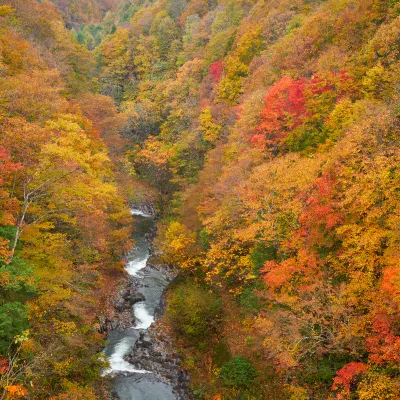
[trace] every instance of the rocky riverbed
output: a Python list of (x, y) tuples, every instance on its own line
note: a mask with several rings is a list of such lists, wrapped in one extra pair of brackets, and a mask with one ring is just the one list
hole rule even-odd
[(99, 328), (100, 332), (106, 334), (109, 340), (105, 353), (110, 360), (111, 368), (108, 372), (112, 380), (113, 395), (115, 399), (128, 400), (165, 400), (174, 399), (185, 400), (191, 398), (189, 387), (189, 374), (181, 366), (182, 358), (170, 348), (171, 338), (166, 330), (162, 329), (156, 321), (164, 312), (164, 304), (163, 295), (174, 274), (165, 266), (149, 264), (149, 259), (152, 252), (152, 241), (156, 232), (154, 217), (142, 210), (134, 210), (135, 230), (134, 238), (135, 242), (135, 247), (127, 259), (126, 269), (128, 277), (116, 294), (109, 299), (109, 311), (103, 318)]
[(182, 357), (176, 353), (171, 353), (166, 345), (170, 340), (169, 334), (158, 334), (156, 325), (155, 329), (150, 329), (146, 332), (142, 332), (134, 347), (132, 352), (125, 359), (136, 368), (150, 371), (171, 384), (174, 393), (179, 400), (190, 399), (189, 379), (189, 375), (187, 371), (181, 367)]

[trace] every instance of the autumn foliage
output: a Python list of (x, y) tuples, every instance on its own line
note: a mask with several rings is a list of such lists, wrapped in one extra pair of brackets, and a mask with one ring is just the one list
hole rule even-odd
[(70, 392), (61, 398), (77, 398), (69, 388), (73, 386), (76, 393), (95, 395), (91, 385), (99, 381), (104, 362), (98, 351), (102, 344), (102, 337), (93, 329), (98, 311), (92, 298), (101, 287), (104, 276), (119, 269), (119, 261), (129, 242), (129, 213), (125, 202), (117, 188), (111, 162), (105, 145), (100, 137), (104, 130), (109, 129), (113, 115), (113, 102), (110, 98), (106, 110), (94, 110), (96, 104), (100, 108), (103, 97), (92, 94), (92, 113), (85, 115), (87, 107), (80, 108), (76, 99), (91, 86), (87, 71), (90, 66), (81, 62), (89, 53), (76, 42), (65, 28), (58, 11), (48, 2), (41, 4), (35, 1), (12, 1), (0, 7), (0, 93), (3, 100), (0, 109), (1, 140), (0, 157), (0, 399), (47, 398)]
[[(236, 339), (241, 334), (248, 338), (239, 350), (256, 362), (259, 372), (266, 364), (275, 369), (277, 376), (286, 379), (285, 394), (274, 388), (275, 398), (395, 398), (399, 396), (398, 376), (399, 316), (398, 154), (398, 94), (396, 90), (398, 71), (398, 3), (377, 0), (333, 1), (219, 2), (216, 7), (195, 1), (167, 15), (150, 6), (138, 13), (131, 21), (128, 32), (120, 32), (110, 41), (129, 52), (147, 41), (146, 57), (158, 62), (137, 65), (121, 56), (122, 73), (139, 76), (139, 85), (133, 90), (115, 78), (112, 84), (122, 88), (123, 96), (114, 97), (123, 104), (134, 128), (125, 134), (135, 145), (129, 153), (138, 176), (161, 187), (160, 201), (165, 217), (161, 225), (159, 240), (163, 261), (180, 268), (185, 276), (217, 288), (234, 303), (243, 305), (242, 328), (224, 334), (237, 355)], [(209, 374), (210, 396), (234, 396)], [(159, 35), (161, 19), (170, 39), (170, 52), (163, 51), (164, 43)], [(261, 374), (254, 382), (259, 391), (256, 395), (249, 389), (244, 393), (257, 397), (267, 386)], [(104, 53), (105, 73), (108, 67), (106, 47), (97, 50)], [(231, 303), (226, 299), (227, 321), (231, 311)]]
[(221, 78), (223, 73), (223, 59), (216, 61), (209, 67), (209, 72), (211, 75), (214, 81), (218, 83)]
[(305, 82), (302, 80), (293, 81), (290, 77), (284, 77), (269, 89), (264, 99), (265, 106), (262, 112), (263, 122), (256, 128), (260, 132), (253, 136), (251, 140), (254, 144), (264, 147), (267, 145), (270, 147), (279, 146), (289, 131), (295, 129), (301, 122), (306, 111), (304, 89)]
[[(203, 292), (218, 294), (223, 301), (217, 332), (210, 328), (210, 340), (199, 351), (180, 329), (174, 329), (192, 374), (194, 390), (208, 398), (341, 399), (399, 399), (400, 344), (399, 125), (399, 77), (400, 3), (395, 0), (301, 0), (159, 1), (140, 3), (93, 1), (44, 2), (15, 0), (0, 8), (0, 90), (1, 94), (0, 197), (1, 314), (7, 323), (0, 336), (2, 352), (29, 329), (22, 360), (36, 354), (32, 368), (37, 397), (67, 398), (98, 395), (90, 385), (92, 371), (99, 375), (101, 360), (85, 356), (97, 352), (99, 339), (85, 328), (94, 312), (87, 300), (100, 272), (118, 260), (128, 237), (124, 204), (115, 183), (112, 162), (143, 185), (152, 185), (161, 217), (157, 242), (160, 260), (180, 270), (180, 274)], [(222, 383), (217, 347), (224, 342), (227, 357), (244, 357), (256, 369), (250, 385), (235, 387)], [(175, 328), (193, 316), (175, 314), (171, 320)], [(172, 303), (184, 305), (178, 292)], [(82, 342), (87, 352), (77, 357)], [(22, 378), (17, 384), (31, 391)], [(78, 366), (84, 377), (73, 375)], [(213, 326), (206, 313), (200, 317)]]
[[(361, 374), (366, 371), (367, 367), (365, 364), (357, 362), (353, 362), (346, 365), (337, 372), (337, 376), (334, 379), (334, 383), (332, 387), (333, 390), (338, 390), (341, 386), (347, 394), (350, 394), (351, 389), (351, 385), (357, 378)], [(338, 398), (344, 398), (341, 394)]]

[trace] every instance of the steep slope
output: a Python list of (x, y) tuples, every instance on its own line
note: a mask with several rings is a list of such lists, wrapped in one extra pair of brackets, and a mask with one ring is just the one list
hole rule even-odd
[[(400, 4), (398, 0), (159, 0), (146, 2), (60, 1), (13, 0), (0, 2), (0, 112), (2, 140), (0, 150), (0, 275), (1, 279), (0, 382), (4, 398), (102, 399), (100, 371), (104, 364), (97, 353), (103, 340), (92, 328), (101, 299), (94, 296), (102, 281), (116, 272), (129, 235), (126, 207), (114, 180), (133, 176), (144, 185), (126, 183), (132, 196), (148, 197), (146, 185), (153, 185), (162, 219), (157, 240), (159, 260), (179, 268), (180, 275), (170, 288), (165, 321), (191, 373), (193, 397), (208, 399), (395, 399), (400, 397), (399, 186), (399, 82)], [(112, 164), (104, 143), (108, 143)]]
[[(127, 25), (120, 26), (97, 47), (99, 91), (114, 98), (119, 105), (126, 122), (122, 132), (133, 144), (128, 154), (138, 177), (159, 189), (159, 207), (165, 216), (159, 240), (165, 262), (179, 266), (186, 280), (200, 284), (198, 299), (185, 292), (186, 281), (171, 291), (170, 321), (186, 351), (198, 396), (230, 398), (328, 398), (393, 399), (399, 397), (399, 270), (398, 263), (399, 119), (398, 100), (400, 4), (396, 0), (254, 1), (235, 0), (210, 2), (170, 0), (140, 5)], [(202, 290), (212, 292), (223, 301), (225, 315), (204, 317), (209, 305), (201, 303)], [(246, 356), (256, 367), (259, 375), (236, 379), (247, 367), (236, 355)], [(208, 329), (183, 311), (197, 308)], [(282, 376), (286, 395), (270, 385)], [(226, 358), (218, 359), (220, 343), (227, 347)], [(239, 315), (241, 324), (232, 324), (233, 317)]]
[(49, 3), (14, 0), (0, 6), (0, 124), (1, 128), (0, 165), (0, 399), (28, 398), (41, 399), (103, 399), (101, 373), (105, 363), (99, 351), (103, 345), (103, 337), (96, 331), (97, 315), (104, 304), (104, 283), (111, 287), (121, 268), (120, 260), (125, 250), (130, 247), (130, 215), (126, 202), (116, 184), (112, 165), (105, 145), (100, 135), (116, 117), (116, 110), (111, 99), (91, 94), (92, 101), (107, 105), (107, 112), (96, 118), (88, 112), (89, 107), (79, 106), (84, 94), (92, 88), (90, 54), (85, 48), (79, 45), (65, 28), (58, 11)]

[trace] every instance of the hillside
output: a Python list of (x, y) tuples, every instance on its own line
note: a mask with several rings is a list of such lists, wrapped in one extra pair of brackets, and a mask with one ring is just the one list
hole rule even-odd
[(102, 21), (106, 13), (114, 9), (118, 3), (118, 0), (51, 0), (62, 12), (62, 14), (66, 23), (69, 27), (78, 26), (83, 23), (98, 23)]
[[(164, 214), (159, 242), (166, 262), (179, 266), (187, 282), (199, 282), (223, 301), (221, 322), (195, 334), (195, 320), (175, 319), (175, 295), (182, 287), (171, 289), (170, 319), (186, 354), (197, 391), (207, 398), (329, 398), (389, 399), (399, 397), (399, 285), (398, 250), (399, 74), (400, 6), (397, 1), (364, 0), (322, 1), (197, 1), (155, 1), (137, 10), (129, 25), (120, 27), (95, 50), (100, 71), (99, 90), (114, 98), (129, 123), (123, 133), (134, 144), (128, 154), (139, 177), (159, 188), (159, 206)], [(250, 388), (222, 378), (216, 348), (223, 342), (232, 356), (243, 355), (252, 361), (259, 374)], [(271, 388), (280, 376), (286, 395)], [(187, 307), (197, 300), (186, 295)]]
[[(99, 399), (101, 394), (101, 372), (106, 363), (99, 352), (105, 340), (97, 331), (98, 316), (105, 303), (105, 281), (110, 287), (121, 269), (121, 257), (130, 245), (130, 214), (122, 191), (117, 187), (113, 165), (101, 136), (102, 130), (117, 115), (111, 99), (107, 104), (107, 112), (97, 119), (87, 111), (84, 101), (93, 84), (91, 79), (91, 57), (88, 51), (77, 43), (66, 29), (57, 10), (48, 3), (40, 5), (36, 1), (16, 0), (0, 6), (0, 88), (1, 96), (0, 115), (1, 133), (0, 158), (0, 399), (28, 398), (43, 399)], [(104, 103), (104, 98), (93, 95), (93, 99)]]

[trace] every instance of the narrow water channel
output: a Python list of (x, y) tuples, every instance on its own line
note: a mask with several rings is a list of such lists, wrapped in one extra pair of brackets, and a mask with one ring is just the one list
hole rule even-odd
[(131, 210), (133, 216), (135, 227), (134, 235), (135, 245), (128, 257), (126, 271), (132, 278), (137, 291), (144, 295), (145, 300), (134, 305), (132, 311), (135, 317), (135, 325), (125, 330), (116, 330), (109, 333), (108, 338), (108, 343), (105, 349), (105, 353), (109, 360), (111, 369), (107, 372), (112, 373), (113, 391), (121, 400), (173, 400), (178, 399), (172, 390), (172, 386), (167, 381), (151, 372), (136, 368), (123, 358), (131, 352), (142, 331), (146, 331), (154, 321), (155, 310), (159, 305), (163, 292), (168, 284), (168, 275), (166, 271), (156, 269), (147, 264), (150, 254), (149, 244), (146, 237), (155, 224), (153, 217), (139, 210)]

